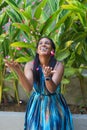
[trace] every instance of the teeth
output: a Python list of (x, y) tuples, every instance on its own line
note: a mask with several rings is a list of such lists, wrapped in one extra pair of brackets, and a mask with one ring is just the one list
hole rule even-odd
[(46, 49), (48, 48), (43, 48), (42, 46), (41, 50), (44, 51), (48, 50)]

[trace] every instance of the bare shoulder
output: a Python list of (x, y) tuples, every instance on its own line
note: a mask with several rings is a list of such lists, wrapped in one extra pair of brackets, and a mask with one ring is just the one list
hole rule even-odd
[(34, 63), (33, 65), (34, 61), (33, 60), (28, 62), (25, 64), (25, 69), (29, 69), (33, 70), (33, 67)]
[(64, 70), (64, 66), (62, 62), (57, 61), (56, 65), (55, 65), (54, 69), (60, 69)]
[(24, 73), (26, 77), (29, 81), (32, 86), (33, 86), (33, 61), (29, 61), (31, 62), (27, 62), (25, 65), (24, 69)]

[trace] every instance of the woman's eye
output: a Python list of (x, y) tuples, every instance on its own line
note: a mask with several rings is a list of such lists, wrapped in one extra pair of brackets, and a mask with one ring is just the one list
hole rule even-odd
[(50, 45), (50, 42), (46, 41), (48, 42), (39, 42), (39, 45), (46, 44), (46, 45)]
[(43, 44), (41, 43), (43, 42), (39, 42), (39, 45)]
[(49, 42), (45, 42), (45, 44), (49, 45), (50, 43)]

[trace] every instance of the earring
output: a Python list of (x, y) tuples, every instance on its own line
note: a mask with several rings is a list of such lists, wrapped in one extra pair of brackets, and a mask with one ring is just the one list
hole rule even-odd
[(55, 55), (54, 51), (51, 51), (51, 56), (54, 56)]

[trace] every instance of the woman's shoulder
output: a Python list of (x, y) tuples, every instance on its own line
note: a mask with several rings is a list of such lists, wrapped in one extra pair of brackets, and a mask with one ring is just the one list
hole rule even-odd
[(54, 68), (56, 69), (61, 67), (64, 68), (64, 66), (63, 62), (59, 61), (57, 61)]
[(32, 61), (30, 61), (25, 64), (25, 68), (33, 69), (34, 61), (33, 59)]

